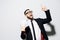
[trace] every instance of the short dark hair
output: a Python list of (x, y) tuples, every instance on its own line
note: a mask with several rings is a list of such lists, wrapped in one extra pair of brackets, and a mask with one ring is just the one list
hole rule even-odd
[(31, 9), (26, 9), (24, 12), (25, 16), (27, 13), (25, 12)]

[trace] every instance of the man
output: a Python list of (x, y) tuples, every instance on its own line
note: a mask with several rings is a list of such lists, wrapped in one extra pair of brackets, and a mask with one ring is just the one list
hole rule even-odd
[(21, 36), (22, 39), (31, 40), (41, 40), (41, 32), (42, 34), (42, 35), (44, 39), (44, 40), (48, 40), (48, 38), (45, 30), (43, 24), (48, 23), (52, 20), (50, 14), (50, 10), (48, 9), (44, 6), (43, 5), (42, 10), (46, 13), (46, 17), (48, 18), (43, 19), (39, 18), (35, 19), (32, 14), (32, 11), (30, 9), (26, 9), (24, 13), (24, 14), (27, 18), (28, 20), (27, 21), (27, 25), (29, 26), (24, 26), (22, 27)]

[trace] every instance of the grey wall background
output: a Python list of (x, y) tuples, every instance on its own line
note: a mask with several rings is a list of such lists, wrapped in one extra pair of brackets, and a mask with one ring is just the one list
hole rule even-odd
[[(49, 40), (59, 40), (60, 38), (60, 0), (0, 0), (0, 40), (21, 40), (20, 35), (20, 33), (21, 29), (20, 31), (21, 27), (20, 25), (22, 21), (23, 19), (24, 21), (25, 17), (23, 13), (26, 8), (29, 8), (35, 12), (33, 13), (35, 18), (40, 17), (41, 18), (45, 18), (45, 14), (44, 13), (41, 9), (41, 5), (46, 5), (48, 9), (49, 7), (53, 21), (52, 19), (51, 23), (55, 26), (56, 34), (53, 36), (49, 36)], [(47, 26), (49, 25), (44, 24), (46, 25), (44, 25), (46, 30), (51, 31), (51, 29)]]

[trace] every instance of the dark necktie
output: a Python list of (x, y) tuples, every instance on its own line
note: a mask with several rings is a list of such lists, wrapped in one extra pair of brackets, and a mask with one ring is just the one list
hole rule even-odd
[(31, 20), (32, 27), (34, 36), (34, 39), (36, 40), (35, 32), (33, 22), (32, 21), (34, 20)]

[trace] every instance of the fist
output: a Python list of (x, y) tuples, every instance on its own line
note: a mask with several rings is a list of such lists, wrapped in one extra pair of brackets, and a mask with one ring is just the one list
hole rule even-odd
[(47, 7), (43, 5), (41, 6), (42, 10), (43, 11), (47, 11), (49, 9), (45, 8)]
[(22, 26), (21, 31), (25, 31), (25, 26)]

